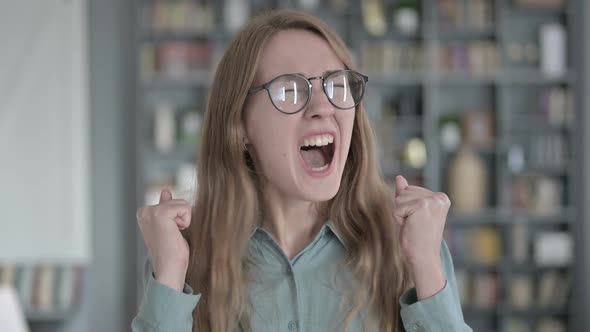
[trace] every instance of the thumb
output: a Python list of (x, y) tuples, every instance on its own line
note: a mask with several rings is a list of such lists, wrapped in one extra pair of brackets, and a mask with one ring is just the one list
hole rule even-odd
[(395, 178), (395, 182), (396, 196), (400, 194), (401, 194), (401, 192), (409, 186), (407, 181), (403, 176), (399, 175)]
[(160, 204), (165, 202), (168, 201), (172, 200), (172, 196), (171, 192), (167, 189), (165, 189), (161, 191), (161, 193), (159, 201)]

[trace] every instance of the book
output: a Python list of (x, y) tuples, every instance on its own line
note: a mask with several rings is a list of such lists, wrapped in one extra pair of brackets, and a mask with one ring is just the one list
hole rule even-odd
[(14, 265), (6, 265), (1, 268), (0, 279), (0, 286), (14, 286), (16, 277), (16, 266)]
[(543, 318), (541, 319), (540, 319), (537, 325), (537, 329), (535, 329), (539, 332), (566, 332), (566, 327), (563, 321), (551, 318)]
[(38, 268), (38, 286), (36, 296), (36, 304), (38, 309), (44, 311), (48, 311), (54, 308), (54, 292), (55, 270), (54, 266), (45, 265)]
[(472, 259), (477, 262), (487, 265), (492, 265), (497, 264), (500, 256), (500, 241), (498, 232), (496, 229), (489, 227), (484, 228), (473, 231), (471, 239), (471, 246)]
[(33, 298), (35, 275), (35, 270), (33, 266), (23, 266), (19, 268), (19, 272), (16, 281), (16, 288), (23, 307), (27, 308), (31, 308), (33, 303)]
[(493, 307), (496, 305), (498, 296), (498, 283), (496, 274), (486, 273), (473, 275), (473, 292), (471, 297), (472, 299), (472, 303), (475, 307), (483, 309), (488, 309)]
[(510, 287), (510, 298), (511, 304), (514, 308), (519, 309), (527, 309), (531, 307), (533, 302), (533, 282), (529, 276), (522, 275), (520, 276), (515, 276), (512, 280)]
[(74, 294), (75, 282), (75, 272), (73, 267), (69, 266), (64, 266), (59, 269), (59, 276), (57, 280), (56, 291), (56, 307), (63, 310), (66, 310), (72, 307), (73, 298)]
[(571, 290), (571, 284), (572, 280), (571, 273), (566, 273), (555, 271), (550, 271), (542, 274), (539, 279), (537, 294), (537, 304), (539, 308), (563, 308), (567, 305)]

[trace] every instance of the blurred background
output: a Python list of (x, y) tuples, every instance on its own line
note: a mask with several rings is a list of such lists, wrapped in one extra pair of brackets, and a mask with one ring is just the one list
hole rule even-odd
[(389, 184), (397, 174), (404, 174), (413, 184), (448, 193), (453, 202), (445, 237), (453, 254), (465, 317), (474, 331), (529, 332), (590, 331), (590, 287), (586, 282), (590, 277), (590, 175), (590, 118), (589, 114), (590, 46), (585, 35), (590, 32), (590, 2), (580, 0), (189, 0), (0, 0), (0, 284), (14, 288), (31, 331), (127, 331), (142, 296), (141, 280), (146, 251), (134, 220), (137, 207), (156, 203), (161, 188), (173, 188), (175, 196), (193, 199), (201, 122), (214, 69), (233, 35), (251, 16), (267, 8), (298, 8), (315, 14), (327, 21), (346, 40), (361, 72), (370, 77), (364, 103), (375, 124), (382, 167)]

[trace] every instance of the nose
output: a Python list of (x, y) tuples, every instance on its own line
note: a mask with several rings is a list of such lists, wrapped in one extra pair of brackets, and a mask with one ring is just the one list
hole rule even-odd
[(334, 106), (329, 101), (327, 96), (324, 92), (322, 84), (324, 82), (320, 79), (311, 80), (312, 84), (312, 96), (310, 101), (305, 112), (305, 116), (309, 118), (323, 118), (332, 116), (334, 114), (335, 110)]

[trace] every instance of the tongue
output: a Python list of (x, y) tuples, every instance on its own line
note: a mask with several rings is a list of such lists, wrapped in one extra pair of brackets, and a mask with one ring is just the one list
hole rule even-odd
[(324, 166), (327, 163), (325, 158), (322, 152), (319, 148), (312, 148), (308, 150), (300, 150), (303, 159), (308, 166), (312, 168), (316, 168)]

